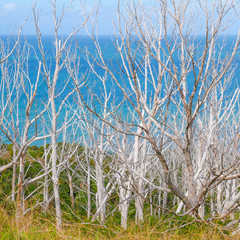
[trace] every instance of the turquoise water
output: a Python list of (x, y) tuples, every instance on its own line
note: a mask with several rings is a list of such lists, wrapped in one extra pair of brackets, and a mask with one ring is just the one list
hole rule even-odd
[[(97, 100), (91, 102), (89, 95), (89, 91), (94, 92), (95, 100), (97, 98), (102, 101), (103, 88), (100, 81), (90, 70), (84, 51), (87, 49), (94, 56), (96, 56), (96, 50), (93, 42), (85, 35), (76, 39), (72, 39), (70, 43), (67, 47), (69, 49), (71, 57), (80, 57), (80, 62), (78, 70), (78, 78), (83, 80), (83, 76), (86, 76), (87, 87), (82, 87), (81, 91), (86, 101), (88, 100), (101, 115), (102, 108), (101, 105)], [(99, 36), (99, 44), (103, 50), (104, 57), (109, 67), (114, 73), (121, 85), (129, 88), (129, 83), (123, 70), (123, 66), (121, 60), (117, 54), (113, 40), (114, 36)], [(29, 78), (32, 84), (34, 84), (37, 76), (38, 62), (37, 58), (42, 61), (40, 53), (38, 49), (38, 43), (35, 36), (27, 36), (21, 39), (19, 51), (23, 51), (23, 46), (26, 41), (29, 47), (29, 56), (24, 52), (22, 57), (28, 64), (28, 70), (26, 65), (24, 71), (28, 73)], [(62, 93), (56, 97), (56, 109), (58, 110), (64, 98), (75, 86), (71, 78), (68, 82), (69, 75), (65, 67), (60, 73), (56, 88), (56, 93)], [(46, 82), (43, 75), (41, 77), (35, 100), (30, 114), (32, 119), (40, 111), (47, 102), (48, 96), (48, 91)], [(55, 66), (53, 36), (44, 36), (42, 37), (47, 66), (52, 77)], [(109, 104), (114, 103), (118, 104), (123, 100), (123, 96), (122, 92), (108, 74), (106, 77), (106, 83), (107, 93), (111, 92), (111, 96), (109, 100)], [(19, 135), (21, 135), (23, 128), (25, 119), (26, 97), (22, 89), (19, 94), (21, 95), (18, 106), (19, 110)], [(239, 52), (233, 62), (233, 67), (237, 68), (233, 75), (233, 79), (229, 86), (227, 95), (231, 96), (234, 90), (240, 82), (240, 71), (238, 67), (239, 59)], [(49, 113), (44, 113), (45, 125), (43, 125), (43, 120), (39, 119), (36, 124), (31, 127), (29, 133), (29, 137), (33, 136), (37, 127), (40, 134), (48, 128), (50, 129), (50, 124)], [(225, 45), (221, 53), (221, 58), (225, 57), (230, 52), (235, 36), (228, 36), (224, 41)], [(195, 55), (196, 60), (202, 53), (203, 46), (204, 37), (198, 37), (193, 41), (195, 45), (199, 45)], [(119, 110), (122, 118), (127, 118), (129, 111), (128, 109), (132, 109), (131, 105), (125, 103)], [(16, 50), (9, 60), (9, 77), (11, 78), (14, 74), (14, 68), (13, 63), (16, 58)], [(66, 113), (68, 110), (65, 106), (60, 113), (58, 120), (58, 127), (61, 127), (64, 121)], [(16, 120), (17, 107), (15, 104), (14, 109), (14, 121), (10, 116), (5, 118), (9, 125), (9, 132), (13, 133), (11, 127), (11, 123)], [(10, 49), (14, 43), (14, 37), (11, 39), (5, 36), (0, 37), (6, 47), (8, 44)], [(189, 93), (193, 88), (193, 73), (189, 73), (187, 79)], [(68, 104), (75, 108), (78, 103), (74, 94), (68, 98)], [(149, 81), (147, 94), (150, 104), (154, 89)], [(144, 77), (144, 73), (141, 74), (143, 67), (139, 69), (139, 77), (142, 82), (141, 87), (143, 91), (145, 90)], [(175, 65), (180, 69), (179, 55), (177, 53), (173, 54)], [(99, 75), (103, 77), (105, 73), (100, 67), (96, 66), (96, 70)], [(157, 70), (158, 65), (156, 60), (151, 59), (151, 66)], [(164, 97), (166, 85), (164, 85), (160, 94)], [(26, 83), (26, 89), (30, 89), (30, 83)], [(130, 99), (135, 103), (134, 93)], [(75, 49), (75, 40), (80, 48)], [(137, 49), (133, 42), (132, 47), (133, 51)], [(13, 93), (12, 102), (17, 94), (17, 92)], [(219, 39), (219, 44), (223, 44), (223, 39)], [(216, 49), (216, 55), (220, 54), (219, 49)], [(58, 139), (60, 142), (62, 137), (60, 134)], [(2, 82), (2, 69), (0, 75)], [(34, 144), (41, 144), (41, 142), (35, 142)], [(140, 49), (137, 54), (142, 54)], [(9, 142), (5, 137), (4, 142)], [(172, 68), (171, 63), (167, 67)], [(167, 74), (165, 78), (171, 78)], [(129, 95), (133, 94), (129, 91)], [(156, 71), (155, 75), (158, 76)], [(180, 97), (176, 95), (176, 98)]]

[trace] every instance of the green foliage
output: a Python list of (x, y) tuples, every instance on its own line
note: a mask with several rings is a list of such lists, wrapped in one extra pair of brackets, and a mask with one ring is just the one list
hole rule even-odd
[(42, 158), (44, 154), (44, 147), (42, 146), (39, 147), (34, 145), (35, 146), (30, 146), (28, 150), (28, 154), (32, 157), (36, 159), (38, 158)]
[[(189, 216), (177, 217), (166, 212), (161, 218), (150, 215), (149, 195), (144, 204), (144, 222), (140, 224), (135, 224), (135, 205), (134, 200), (130, 202), (128, 218), (128, 228), (126, 231), (121, 228), (121, 216), (118, 208), (119, 198), (116, 192), (113, 193), (108, 201), (107, 208), (107, 213), (111, 213), (107, 218), (105, 225), (100, 225), (96, 220), (93, 225), (86, 215), (87, 197), (87, 188), (86, 184), (82, 182), (81, 178), (73, 177), (73, 181), (74, 185), (79, 187), (79, 191), (75, 189), (74, 195), (75, 199), (75, 209), (70, 208), (71, 203), (68, 176), (66, 171), (61, 172), (59, 187), (64, 223), (69, 223), (64, 225), (64, 229), (60, 232), (55, 230), (54, 200), (51, 204), (47, 212), (43, 213), (41, 206), (28, 213), (20, 222), (16, 220), (16, 205), (10, 201), (12, 178), (12, 169), (10, 168), (0, 175), (0, 181), (0, 240), (5, 239), (67, 239), (166, 239), (230, 239), (229, 232), (218, 230), (227, 223), (220, 221), (210, 226), (203, 222), (199, 222)], [(31, 146), (28, 150), (29, 157), (25, 161), (25, 174), (26, 179), (34, 178), (42, 169), (42, 165), (38, 162), (33, 160), (31, 157), (39, 160), (44, 155), (44, 146)], [(91, 196), (91, 213), (94, 214), (96, 210), (95, 201), (95, 194), (97, 190), (96, 182), (91, 178)], [(36, 202), (42, 201), (42, 188), (38, 193), (34, 193), (34, 197), (24, 203), (29, 207), (33, 206)], [(36, 182), (24, 188), (26, 196), (39, 187), (41, 183)], [(168, 194), (167, 209), (173, 208), (173, 194)], [(12, 155), (12, 145), (2, 146)], [(9, 159), (0, 159), (0, 164), (3, 165), (9, 162)], [(49, 187), (49, 197), (53, 193), (51, 181)], [(205, 199), (207, 207), (210, 204), (210, 195)], [(86, 172), (79, 172), (83, 179), (86, 179)], [(83, 153), (84, 147), (80, 146), (78, 150), (79, 154)], [(106, 162), (111, 161), (110, 157), (106, 155)], [(91, 161), (91, 168), (94, 169), (94, 161)], [(153, 191), (152, 197), (160, 193)], [(109, 170), (106, 164), (105, 171)], [(65, 145), (66, 149), (71, 145)], [(211, 211), (206, 207), (207, 212)], [(154, 203), (158, 206), (158, 201)], [(83, 161), (85, 156), (82, 154)], [(62, 143), (57, 145), (61, 147)], [(17, 164), (17, 172), (19, 171)]]

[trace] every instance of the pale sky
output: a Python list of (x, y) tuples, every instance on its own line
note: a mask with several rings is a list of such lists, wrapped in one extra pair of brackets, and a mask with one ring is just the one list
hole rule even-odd
[[(1, 25), (0, 30), (0, 34), (16, 34), (18, 29), (27, 17), (29, 17), (23, 28), (23, 34), (35, 34), (35, 28), (33, 20), (33, 16), (32, 7), (36, 0), (0, 0), (0, 21)], [(98, 26), (100, 34), (113, 34), (113, 28), (112, 24), (115, 17), (115, 12), (117, 5), (117, 0), (101, 0), (101, 9), (99, 15)], [(62, 30), (65, 34), (69, 33), (76, 27), (80, 25), (83, 18), (81, 15), (81, 4), (85, 1), (78, 0), (74, 0), (62, 23)], [(49, 34), (53, 33), (53, 26), (52, 11), (50, 3), (48, 0), (37, 0), (37, 7), (40, 11), (39, 19), (40, 23), (41, 31), (45, 34)], [(85, 7), (86, 11), (89, 12), (97, 6), (97, 1), (93, 0), (86, 0)], [(63, 5), (67, 5), (69, 1), (67, 0), (57, 0), (57, 7), (60, 13), (62, 9)]]
[[(25, 34), (35, 34), (35, 28), (33, 18), (32, 6), (33, 6), (36, 0), (0, 0), (0, 34), (16, 34), (18, 29), (27, 17), (29, 17), (23, 28), (22, 33)], [(102, 35), (109, 35), (113, 34), (113, 23), (116, 19), (116, 14), (117, 4), (118, 0), (101, 0), (101, 6), (99, 14), (98, 23), (98, 33)], [(84, 0), (74, 0), (62, 23), (61, 27), (61, 31), (63, 34), (67, 34), (73, 31), (74, 27), (77, 28), (81, 24), (83, 17), (81, 11), (81, 4)], [(51, 5), (49, 0), (37, 0), (37, 7), (40, 11), (39, 20), (40, 27), (43, 34), (53, 34), (53, 25), (52, 12)], [(88, 13), (97, 6), (98, 0), (85, 0), (85, 4), (85, 8)], [(57, 0), (57, 8), (59, 13), (65, 3), (66, 6), (69, 0)], [(231, 27), (228, 31), (228, 33), (233, 34), (237, 34), (239, 27), (235, 25)], [(150, 0), (142, 0), (147, 7), (153, 7)], [(122, 4), (128, 0), (121, 0)], [(192, 0), (191, 3), (196, 2), (196, 0)], [(191, 8), (196, 12), (199, 10)]]

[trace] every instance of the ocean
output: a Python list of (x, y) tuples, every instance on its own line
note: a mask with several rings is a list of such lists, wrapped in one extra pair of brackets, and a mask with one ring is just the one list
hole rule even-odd
[[(32, 91), (37, 78), (39, 61), (43, 61), (38, 46), (38, 42), (36, 36), (22, 36), (19, 45), (9, 59), (1, 65), (0, 75), (1, 81), (1, 107), (0, 111), (3, 113), (4, 107), (9, 104), (4, 114), (3, 121), (10, 135), (14, 136), (15, 127), (18, 129), (17, 136), (19, 143), (24, 130), (27, 99), (25, 92), (29, 93)], [(74, 63), (79, 63), (76, 70), (80, 85), (85, 81), (87, 83), (81, 87), (81, 92), (85, 100), (97, 113), (101, 115), (103, 109), (103, 105), (104, 88), (100, 78), (103, 78), (106, 83), (106, 92), (109, 96), (108, 107), (114, 110), (114, 106), (118, 105), (125, 100), (123, 92), (110, 75), (105, 72), (102, 68), (94, 64), (94, 60), (99, 61), (94, 43), (86, 36), (79, 36), (70, 40), (62, 56), (69, 55), (67, 60), (71, 61), (69, 66), (74, 67)], [(136, 102), (136, 97), (131, 83), (133, 79), (127, 77), (127, 70), (131, 71), (129, 67), (125, 68), (120, 56), (117, 52), (114, 41), (114, 36), (99, 36), (98, 39), (104, 58), (110, 70), (114, 73), (115, 79), (119, 82), (121, 87), (128, 89), (128, 95), (134, 105)], [(149, 67), (146, 79), (146, 66), (141, 61), (145, 53), (139, 46), (137, 39), (132, 39), (131, 46), (132, 47), (129, 53), (133, 58), (136, 53), (136, 61), (131, 63), (138, 73), (139, 81), (139, 87), (147, 99), (147, 104), (151, 107), (156, 89), (153, 82), (155, 78), (158, 79), (159, 69), (159, 64), (154, 58), (150, 57), (150, 66), (153, 71), (151, 76)], [(64, 98), (75, 88), (75, 83), (69, 76), (68, 69), (64, 67), (60, 72), (56, 87), (56, 109), (58, 111)], [(39, 87), (30, 112), (30, 118), (34, 119), (47, 103), (49, 92), (43, 72), (40, 75)], [(54, 41), (54, 36), (43, 36), (42, 39), (44, 50), (47, 69), (49, 76), (53, 76), (55, 65), (55, 59), (54, 54), (55, 50)], [(236, 36), (227, 36), (219, 39), (216, 45), (215, 54), (216, 59), (221, 58), (219, 70), (224, 63), (223, 59), (228, 56), (231, 51)], [(30, 127), (28, 135), (30, 139), (36, 132), (41, 135), (51, 132), (51, 122), (50, 111), (46, 111), (43, 116)], [(240, 84), (239, 50), (232, 63), (231, 71), (226, 74), (232, 74), (227, 91), (226, 96), (231, 97)], [(66, 113), (70, 114), (69, 119), (73, 113), (69, 110), (69, 106), (74, 109), (78, 107), (78, 103), (76, 92), (68, 98), (66, 106), (63, 107), (58, 116), (58, 128), (60, 129), (66, 119)], [(118, 116), (124, 119), (129, 119), (130, 113), (136, 116), (132, 105), (126, 102), (117, 110)], [(197, 59), (201, 56), (205, 45), (203, 36), (199, 36), (192, 41), (192, 45), (197, 46), (195, 54), (196, 63), (199, 64)], [(0, 36), (2, 43), (6, 49), (11, 49), (15, 43), (16, 37)], [(171, 77), (169, 74), (165, 74), (161, 90), (158, 96), (163, 97), (166, 93)], [(190, 94), (194, 87), (194, 75), (191, 70), (187, 76), (187, 88)], [(173, 60), (177, 69), (181, 69), (181, 63), (178, 51), (173, 54)], [(19, 75), (16, 71), (16, 62), (20, 59), (24, 63)], [(163, 47), (161, 54), (163, 61), (167, 62), (166, 46), (163, 41)], [(9, 143), (9, 139), (2, 135), (2, 142)], [(33, 145), (42, 145), (42, 141), (32, 142)], [(90, 67), (91, 63), (94, 67), (96, 74), (92, 72)], [(173, 65), (170, 63), (166, 65), (169, 69), (173, 69)], [(58, 142), (62, 140), (62, 134), (59, 134)], [(25, 90), (23, 88), (22, 81), (24, 81)], [(21, 87), (15, 89), (18, 83)], [(215, 64), (211, 62), (211, 68)], [(126, 52), (122, 55), (126, 57)], [(177, 95), (175, 99), (180, 99)], [(60, 38), (64, 41), (65, 37)], [(224, 83), (224, 77), (221, 81)], [(196, 69), (196, 73), (200, 72)]]

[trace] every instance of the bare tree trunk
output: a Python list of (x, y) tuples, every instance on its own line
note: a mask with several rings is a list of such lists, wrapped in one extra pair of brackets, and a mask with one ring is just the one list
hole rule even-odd
[(87, 172), (87, 215), (88, 219), (90, 218), (91, 214), (91, 177), (90, 170), (91, 170), (90, 166), (90, 162), (88, 154), (86, 149), (87, 149), (85, 146), (85, 155), (87, 163), (87, 169), (88, 167)]
[[(59, 177), (57, 171), (57, 150), (56, 131), (56, 120), (54, 117), (52, 120), (52, 124), (53, 130), (51, 138), (52, 140), (52, 162), (52, 178), (53, 184), (54, 194), (56, 217), (56, 224), (57, 228), (61, 229), (62, 227), (62, 218), (60, 202), (59, 187)], [(55, 107), (54, 109), (51, 110), (55, 110)]]
[(163, 215), (165, 212), (166, 206), (167, 208), (167, 203), (168, 193), (167, 192), (163, 192), (162, 203), (162, 208), (163, 206), (162, 213)]
[[(134, 179), (136, 190), (135, 205), (136, 211), (135, 220), (138, 224), (139, 223), (143, 221), (143, 206), (144, 202), (143, 195), (143, 181), (141, 177), (144, 177), (144, 165), (146, 150), (146, 141), (144, 140), (143, 146), (143, 151), (140, 152), (140, 137), (138, 136), (135, 137), (134, 148), (134, 161), (136, 172)], [(138, 133), (141, 134), (142, 132), (141, 128), (140, 130), (139, 128)], [(139, 156), (141, 153), (141, 157)]]
[[(97, 154), (98, 157), (97, 157), (95, 165), (96, 173), (97, 189), (96, 198), (97, 212), (100, 207), (100, 210), (98, 214), (98, 219), (99, 219), (101, 223), (105, 223), (106, 217), (106, 202), (104, 202), (104, 198), (105, 199), (107, 195), (104, 180), (104, 172), (103, 167), (104, 155), (104, 135), (106, 130), (105, 127), (105, 123), (102, 123), (101, 128), (101, 133), (100, 137), (99, 148)], [(104, 117), (106, 117), (106, 109), (104, 109)], [(105, 104), (107, 104), (107, 101), (105, 101)]]
[[(61, 25), (62, 20), (70, 4), (63, 10), (60, 16), (57, 15), (57, 0), (50, 0), (51, 6), (52, 6), (54, 27), (54, 45), (55, 49), (54, 58), (54, 70), (52, 75), (49, 69), (52, 69), (48, 65), (46, 59), (46, 55), (42, 41), (42, 34), (40, 30), (39, 24), (39, 20), (38, 15), (36, 11), (36, 4), (33, 8), (35, 26), (38, 42), (38, 46), (42, 59), (43, 67), (43, 71), (47, 86), (49, 99), (51, 110), (49, 116), (51, 124), (51, 147), (52, 151), (51, 155), (52, 165), (52, 177), (54, 194), (56, 214), (56, 224), (57, 228), (62, 229), (62, 217), (60, 200), (59, 191), (59, 184), (60, 170), (57, 165), (58, 163), (57, 140), (57, 132), (61, 130), (58, 129), (57, 123), (59, 115), (64, 105), (68, 98), (75, 90), (70, 91), (67, 95), (63, 96), (64, 89), (58, 92), (59, 88), (58, 89), (59, 74), (63, 68), (65, 68), (69, 59), (70, 51), (67, 46), (67, 44), (71, 37), (80, 30), (82, 26), (68, 35), (64, 40), (59, 38), (59, 29)], [(61, 95), (61, 105), (57, 108), (56, 105), (56, 99), (60, 98)], [(62, 126), (66, 128), (68, 123), (67, 119)], [(65, 83), (67, 87), (70, 78), (68, 78)]]
[(150, 185), (149, 187), (149, 192), (150, 206), (150, 215), (153, 216), (153, 207), (151, 203), (153, 203), (152, 190)]
[[(96, 173), (97, 185), (96, 202), (96, 206), (98, 210), (101, 206), (101, 208), (99, 212), (97, 217), (101, 223), (104, 223), (106, 219), (105, 220), (106, 214), (106, 204), (101, 205), (103, 203), (106, 196), (106, 192), (104, 183), (103, 172), (102, 164), (100, 164), (97, 160), (96, 165)], [(101, 162), (102, 156), (101, 156), (99, 161)]]
[(25, 210), (24, 199), (24, 173), (25, 161), (25, 157), (26, 157), (24, 153), (20, 155), (19, 168), (18, 185), (17, 202), (17, 211), (16, 213), (17, 221), (20, 221), (23, 216)]
[(14, 144), (13, 146), (13, 162), (14, 160), (13, 169), (12, 184), (12, 190), (11, 199), (14, 203), (15, 201), (15, 197), (16, 183), (17, 172), (16, 174), (17, 167), (16, 164), (17, 164), (16, 153), (16, 148)]
[(49, 189), (48, 178), (47, 173), (44, 178), (44, 183), (43, 198), (43, 207), (44, 205), (43, 211), (44, 211), (48, 210), (46, 209), (48, 201), (49, 201)]
[(69, 183), (70, 197), (71, 201), (71, 205), (74, 210), (75, 207), (75, 205), (74, 192), (72, 179), (72, 176), (69, 174), (68, 173)]
[(132, 189), (131, 182), (129, 181), (125, 182), (126, 179), (122, 176), (124, 178), (119, 179), (120, 183), (119, 184), (119, 194), (120, 202), (119, 207), (121, 215), (121, 226), (122, 228), (127, 229), (128, 217), (128, 210), (132, 194)]
[(24, 208), (24, 172), (25, 160), (25, 156), (22, 155), (20, 158), (19, 170), (18, 185), (18, 192), (17, 196), (18, 210), (19, 214), (21, 215), (23, 214), (25, 209)]
[(210, 193), (211, 200), (210, 204), (211, 214), (213, 216), (215, 216), (215, 210), (217, 209), (215, 209), (214, 194), (214, 190), (211, 190)]
[(127, 200), (125, 201), (120, 204), (121, 220), (121, 226), (123, 229), (127, 229), (128, 217), (128, 215), (129, 201)]
[(47, 162), (48, 160), (48, 154), (46, 148), (46, 142), (45, 140), (44, 147), (44, 153), (45, 151), (44, 159), (44, 170), (45, 174), (44, 178), (44, 182), (43, 199), (43, 207), (44, 205), (43, 209), (44, 213), (47, 209), (47, 207), (49, 199), (49, 189), (48, 176), (48, 172), (47, 174), (48, 170), (47, 168), (48, 164)]
[(217, 212), (219, 216), (222, 214), (222, 197), (223, 191), (222, 184), (220, 184), (218, 185), (216, 191), (217, 189), (217, 196), (216, 200), (217, 208)]
[(160, 219), (161, 213), (161, 207), (160, 209), (161, 203), (161, 191), (159, 191), (158, 198), (158, 207), (159, 205), (158, 212), (158, 216)]
[(206, 204), (202, 203), (199, 208), (198, 211), (198, 213), (201, 219), (204, 219), (205, 215), (205, 205)]
[(135, 199), (136, 214), (135, 219), (136, 222), (139, 223), (143, 222), (143, 208), (144, 200), (141, 196), (137, 195)]

